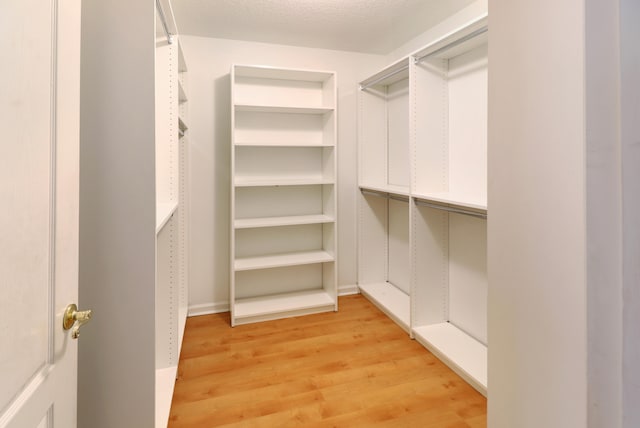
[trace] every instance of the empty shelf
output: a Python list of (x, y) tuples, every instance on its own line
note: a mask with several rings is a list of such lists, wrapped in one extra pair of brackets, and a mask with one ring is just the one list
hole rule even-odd
[(334, 108), (322, 107), (287, 106), (269, 105), (258, 105), (236, 104), (235, 107), (236, 111), (245, 112), (281, 113), (294, 114), (325, 114), (334, 111)]
[(457, 194), (448, 192), (434, 192), (430, 193), (414, 193), (413, 195), (415, 198), (427, 201), (432, 201), (436, 203), (450, 205), (477, 210), (484, 211), (486, 214), (487, 208), (486, 199), (482, 200), (471, 198), (467, 196)]
[(278, 318), (285, 316), (294, 316), (335, 310), (335, 302), (325, 290), (322, 289), (318, 290), (311, 290), (282, 294), (241, 299), (237, 300), (234, 305), (234, 324), (242, 324)]
[(185, 131), (189, 129), (181, 117), (178, 118), (179, 122), (179, 130), (184, 132)]
[(406, 331), (410, 332), (410, 299), (408, 295), (398, 288), (388, 282), (381, 283), (359, 284), (358, 286), (361, 292), (381, 310), (391, 318)]
[(169, 220), (173, 214), (176, 210), (178, 206), (177, 201), (172, 203), (158, 203), (156, 209), (156, 233), (159, 233)]
[(482, 394), (486, 396), (487, 392), (487, 347), (449, 322), (436, 324), (414, 328), (413, 332), (416, 339)]
[(315, 251), (297, 252), (262, 256), (258, 257), (236, 258), (234, 265), (235, 271), (262, 269), (310, 264), (330, 262), (334, 262), (334, 256), (326, 251), (322, 250)]
[(187, 101), (188, 101), (186, 94), (181, 81), (179, 79), (178, 83), (179, 91), (179, 103), (183, 103)]
[(284, 186), (307, 185), (312, 185), (333, 184), (335, 180), (326, 178), (315, 178), (311, 177), (307, 178), (284, 178), (264, 177), (238, 178), (235, 179), (235, 187), (249, 187), (272, 186)]
[(408, 186), (389, 185), (370, 185), (361, 185), (359, 186), (361, 190), (368, 190), (377, 193), (386, 193), (392, 195), (396, 195), (408, 198), (410, 190)]
[(312, 147), (328, 148), (335, 147), (335, 144), (316, 143), (294, 142), (271, 142), (249, 141), (237, 141), (233, 144), (236, 146), (253, 147)]
[(256, 218), (236, 219), (233, 226), (237, 229), (281, 226), (326, 223), (330, 223), (335, 221), (334, 216), (323, 215), (308, 215), (292, 216), (272, 217)]

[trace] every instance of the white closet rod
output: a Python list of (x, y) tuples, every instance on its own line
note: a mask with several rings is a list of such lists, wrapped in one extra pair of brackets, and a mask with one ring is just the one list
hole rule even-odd
[(364, 90), (370, 87), (375, 85), (380, 82), (405, 70), (408, 69), (409, 65), (407, 64), (400, 68), (386, 74), (373, 81), (366, 84), (360, 84), (360, 90)]
[(453, 213), (461, 214), (483, 219), (487, 219), (487, 214), (469, 210), (447, 206), (442, 205), (432, 204), (415, 198), (416, 205), (445, 211)]
[(166, 17), (164, 11), (160, 2), (160, 0), (156, 0), (156, 8), (159, 14), (160, 18), (164, 31), (166, 35), (168, 44), (172, 44), (173, 42), (173, 36), (170, 32), (168, 28), (168, 23), (167, 25)]
[(445, 51), (461, 44), (467, 41), (488, 31), (488, 27), (485, 26), (469, 34), (446, 45), (434, 51), (421, 56), (415, 57), (414, 64), (417, 64), (426, 59), (432, 56), (434, 56)]

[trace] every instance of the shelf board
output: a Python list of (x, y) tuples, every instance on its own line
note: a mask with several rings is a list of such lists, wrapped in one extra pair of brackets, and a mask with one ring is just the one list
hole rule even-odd
[(409, 77), (409, 57), (400, 60), (388, 66), (379, 72), (373, 75), (360, 83), (360, 85), (365, 87), (370, 86), (387, 86), (396, 83)]
[(284, 313), (291, 316), (335, 310), (335, 301), (328, 292), (322, 289), (317, 289), (290, 293), (239, 299), (234, 304), (234, 324), (240, 324), (278, 318), (282, 318)]
[(416, 339), (483, 395), (487, 396), (487, 347), (452, 324), (447, 322), (413, 328), (413, 332)]
[(335, 217), (326, 215), (320, 214), (318, 215), (308, 215), (290, 216), (274, 217), (254, 218), (236, 219), (234, 222), (234, 228), (237, 229), (267, 227), (294, 225), (315, 224), (326, 223), (331, 223), (335, 221)]
[(390, 185), (359, 185), (360, 190), (369, 191), (376, 193), (381, 193), (385, 195), (394, 195), (403, 197), (408, 198), (410, 194), (409, 188), (404, 186)]
[(375, 304), (378, 308), (392, 319), (408, 333), (410, 330), (410, 297), (400, 289), (388, 282), (380, 282), (382, 283), (357, 284), (362, 294)]
[(287, 69), (283, 69), (266, 66), (242, 65), (233, 65), (235, 76), (270, 79), (303, 81), (314, 82), (324, 82), (334, 76), (334, 72), (326, 71), (307, 70)]
[(156, 369), (155, 410), (156, 414), (155, 421), (156, 428), (166, 428), (168, 423), (171, 405), (177, 372), (177, 366), (160, 369)]
[(334, 111), (334, 108), (328, 107), (315, 107), (293, 106), (263, 105), (235, 104), (235, 110), (239, 112), (251, 112), (274, 113), (303, 114), (325, 114)]
[(184, 132), (184, 131), (188, 130), (188, 128), (182, 117), (180, 117), (178, 118), (179, 122), (179, 129)]
[(185, 90), (184, 89), (181, 81), (179, 80), (178, 79), (179, 97), (179, 103), (183, 103), (187, 101), (188, 101)]
[(257, 257), (236, 258), (234, 265), (235, 271), (240, 271), (262, 269), (292, 266), (330, 262), (334, 262), (334, 256), (329, 252), (322, 250), (298, 252), (268, 255)]
[(334, 148), (335, 144), (314, 143), (294, 142), (266, 142), (244, 141), (237, 141), (233, 144), (236, 146), (249, 147), (297, 147), (304, 148), (309, 147), (330, 148)]
[(262, 177), (240, 178), (235, 178), (235, 187), (251, 187), (274, 186), (287, 186), (310, 185), (334, 184), (334, 180), (325, 178), (284, 178)]
[(178, 345), (178, 350), (177, 354), (179, 358), (181, 352), (186, 324), (186, 320), (188, 311), (188, 307), (180, 307), (178, 310), (178, 336), (179, 340)]
[(176, 210), (178, 206), (178, 202), (170, 202), (168, 203), (158, 203), (156, 209), (156, 234), (160, 232), (167, 223)]
[(473, 209), (474, 210), (478, 210), (486, 214), (487, 212), (487, 205), (486, 201), (477, 200), (454, 193), (444, 192), (418, 193), (413, 192), (412, 196), (421, 200), (433, 202), (437, 204), (444, 204), (450, 206)]
[(179, 41), (178, 43), (178, 47), (179, 65), (178, 69), (179, 73), (182, 73), (188, 71), (181, 43)]

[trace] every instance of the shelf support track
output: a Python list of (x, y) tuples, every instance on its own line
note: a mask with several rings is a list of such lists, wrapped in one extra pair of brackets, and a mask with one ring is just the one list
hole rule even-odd
[(163, 28), (167, 38), (167, 43), (169, 44), (173, 44), (174, 39), (174, 35), (170, 33), (168, 26), (165, 13), (160, 1), (161, 0), (156, 0), (156, 8), (158, 12)]

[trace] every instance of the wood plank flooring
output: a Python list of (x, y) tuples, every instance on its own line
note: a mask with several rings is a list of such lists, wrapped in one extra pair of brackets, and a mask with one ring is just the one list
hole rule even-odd
[(486, 427), (486, 399), (472, 388), (396, 325), (361, 295), (340, 297), (339, 312), (314, 315), (253, 324), (230, 328), (229, 313), (188, 318), (169, 422), (170, 428), (231, 426), (242, 427), (367, 427), (472, 428)]

